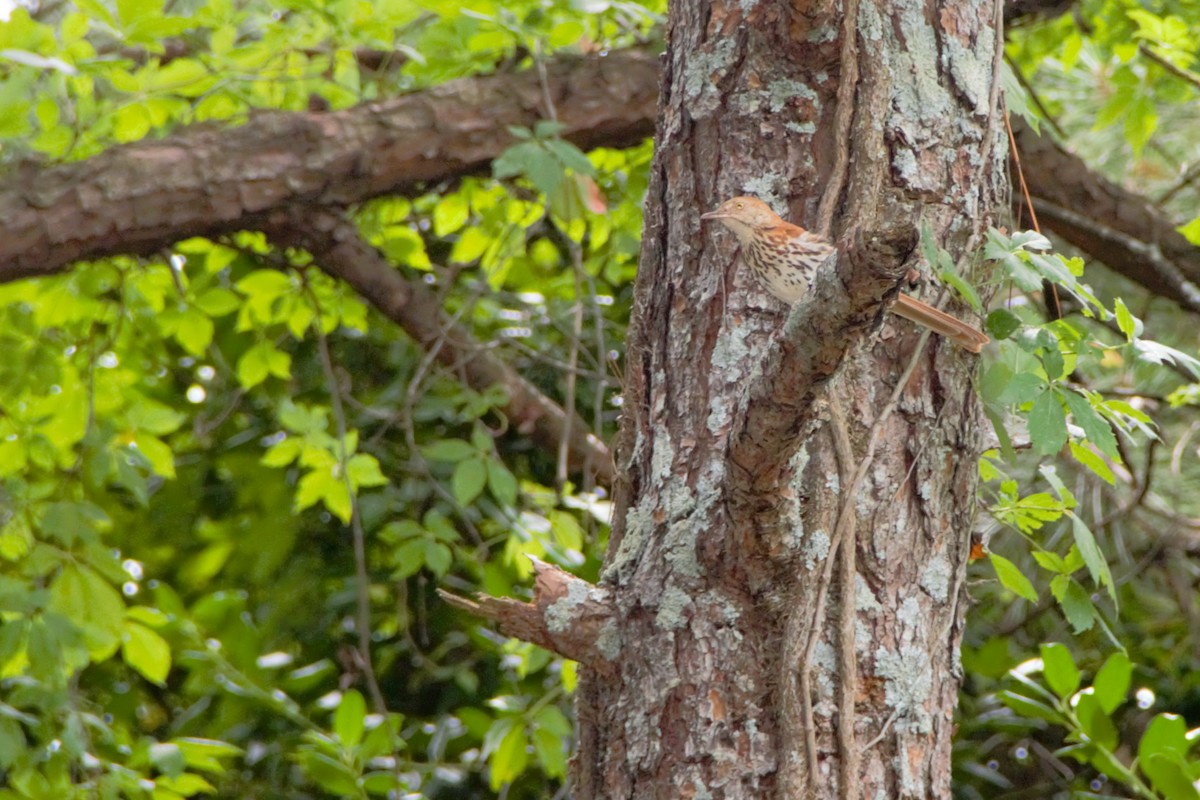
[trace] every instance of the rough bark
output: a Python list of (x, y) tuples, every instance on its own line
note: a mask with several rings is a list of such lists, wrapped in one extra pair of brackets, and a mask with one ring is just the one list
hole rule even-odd
[[(875, 312), (912, 259), (913, 232), (922, 218), (952, 255), (971, 252), (1004, 196), (1005, 156), (995, 83), (999, 8), (991, 2), (949, 1), (932, 14), (923, 3), (860, 4), (848, 44), (834, 8), (679, 0), (671, 5), (668, 54), (630, 341), (615, 521), (603, 580), (617, 609), (620, 648), (607, 671), (583, 669), (578, 697), (581, 738), (575, 771), (577, 798), (947, 797), (967, 537), (973, 512), (980, 415), (971, 385), (975, 359), (892, 321), (880, 333)], [(757, 194), (810, 226), (820, 204), (839, 209), (840, 262), (790, 314), (754, 286), (737, 264), (729, 237), (700, 228), (699, 214), (727, 196)], [(837, 106), (839, 79), (856, 74), (856, 81)], [(842, 578), (833, 578), (838, 543), (844, 555)], [(846, 188), (821, 204), (823, 186)]]

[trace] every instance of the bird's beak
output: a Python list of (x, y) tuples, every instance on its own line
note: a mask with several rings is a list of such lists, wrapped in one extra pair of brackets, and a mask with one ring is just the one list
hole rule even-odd
[(704, 213), (700, 217), (701, 220), (708, 220), (725, 218), (729, 215), (722, 213), (719, 209)]

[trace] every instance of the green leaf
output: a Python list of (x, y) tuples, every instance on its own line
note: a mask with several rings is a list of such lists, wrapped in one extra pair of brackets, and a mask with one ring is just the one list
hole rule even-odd
[(0, 769), (7, 770), (25, 754), (27, 747), (27, 742), (21, 724), (14, 719), (0, 718)]
[(327, 755), (311, 750), (302, 753), (300, 763), (305, 772), (326, 791), (341, 797), (360, 797), (356, 774), (338, 760)]
[(443, 439), (421, 448), (422, 453), (428, 460), (446, 462), (457, 462), (477, 456), (480, 452), (466, 441), (459, 439)]
[(428, 547), (426, 542), (421, 539), (412, 539), (405, 542), (391, 552), (391, 561), (394, 566), (392, 576), (397, 580), (405, 578), (415, 574), (424, 566), (426, 554)]
[(1006, 309), (997, 309), (990, 312), (987, 316), (985, 326), (988, 332), (997, 340), (1006, 339), (1013, 333), (1021, 328), (1024, 323), (1019, 317)]
[(996, 573), (1002, 585), (1019, 596), (1031, 602), (1036, 602), (1038, 598), (1037, 593), (1032, 584), (1011, 561), (995, 553), (989, 553), (989, 558)]
[(114, 115), (113, 135), (116, 142), (127, 143), (139, 140), (146, 136), (151, 129), (152, 121), (144, 103), (134, 103), (118, 108)]
[(243, 388), (252, 388), (265, 380), (270, 375), (285, 379), (291, 376), (291, 359), (289, 355), (278, 350), (271, 342), (263, 340), (259, 342), (247, 350), (239, 359), (237, 369), (238, 379)]
[(347, 461), (347, 473), (354, 488), (380, 486), (388, 484), (388, 479), (382, 474), (378, 460), (374, 456), (364, 453), (357, 453)]
[(364, 698), (358, 691), (352, 689), (344, 693), (336, 711), (333, 722), (333, 730), (335, 734), (345, 747), (354, 748), (360, 743), (365, 727), (366, 705)]
[(448, 571), (451, 564), (453, 555), (451, 549), (444, 544), (429, 539), (422, 542), (424, 549), (424, 563), (436, 576), (441, 577)]
[(305, 474), (299, 481), (294, 501), (296, 510), (302, 510), (320, 502), (344, 523), (350, 523), (352, 512), (349, 492), (345, 482), (330, 469), (318, 469)]
[(241, 298), (234, 292), (226, 288), (217, 286), (209, 288), (196, 298), (195, 304), (202, 311), (212, 317), (218, 317), (226, 315), (238, 309), (241, 304)]
[(452, 489), (455, 499), (463, 506), (468, 505), (476, 499), (484, 489), (487, 481), (487, 470), (486, 463), (483, 458), (476, 457), (461, 461), (456, 465), (452, 479)]
[(1138, 766), (1150, 778), (1153, 785), (1173, 800), (1177, 798), (1196, 798), (1196, 791), (1188, 780), (1181, 780), (1179, 769), (1186, 763), (1189, 746), (1184, 718), (1174, 714), (1164, 713), (1154, 717), (1143, 734), (1138, 746)]
[(1110, 717), (1101, 707), (1094, 694), (1085, 690), (1079, 696), (1075, 711), (1081, 729), (1092, 742), (1110, 751), (1116, 748), (1119, 742), (1118, 733)]
[(526, 748), (527, 742), (524, 727), (516, 723), (507, 732), (491, 756), (490, 763), (489, 785), (494, 791), (511, 782), (525, 771), (528, 759)]
[(559, 136), (562, 132), (566, 130), (566, 125), (558, 121), (547, 119), (537, 121), (532, 134), (537, 138), (543, 140)]
[(1187, 753), (1188, 748), (1188, 728), (1182, 717), (1175, 714), (1158, 714), (1150, 721), (1138, 744), (1138, 758), (1143, 759), (1169, 752)]
[[(1066, 574), (1059, 575), (1051, 580), (1051, 592), (1058, 602), (1076, 635), (1090, 629), (1095, 621), (1095, 610), (1088, 592), (1076, 581), (1068, 576), (1076, 569), (1069, 558), (1065, 568)], [(1077, 552), (1077, 548), (1072, 548), (1073, 553)]]
[(563, 740), (573, 735), (573, 727), (571, 723), (557, 706), (550, 705), (541, 709), (534, 718), (534, 723), (537, 728), (544, 729)]
[(1040, 646), (1041, 657), (1043, 661), (1044, 675), (1048, 684), (1061, 699), (1067, 700), (1078, 690), (1081, 680), (1081, 676), (1067, 647), (1059, 643), (1047, 643)]
[(144, 625), (126, 620), (122, 644), (122, 657), (125, 663), (136, 670), (153, 683), (163, 687), (171, 666), (171, 654), (169, 644), (157, 633)]
[(486, 463), (489, 489), (495, 498), (505, 506), (515, 506), (517, 501), (519, 488), (517, 480), (509, 470), (501, 463), (493, 459), (488, 459)]
[(1173, 363), (1180, 368), (1190, 372), (1194, 380), (1200, 380), (1200, 361), (1193, 357), (1174, 348), (1149, 340), (1139, 339), (1134, 342), (1132, 346), (1137, 358), (1154, 363), (1160, 364)]
[(981, 301), (975, 287), (958, 274), (951, 261), (949, 266), (939, 272), (939, 278), (946, 284), (954, 288), (959, 295), (967, 302), (976, 313), (982, 313), (983, 309)]
[(299, 457), (304, 447), (303, 439), (289, 437), (279, 441), (268, 449), (261, 459), (263, 465), (273, 467), (282, 467), (292, 463)]
[(536, 753), (546, 775), (552, 778), (560, 778), (566, 776), (567, 756), (565, 743), (563, 738), (545, 729), (538, 729), (533, 732), (533, 742)]
[(151, 744), (150, 751), (150, 760), (155, 768), (169, 777), (177, 777), (185, 770), (186, 764), (181, 750), (178, 745), (168, 742)]
[(91, 569), (79, 564), (67, 563), (50, 588), (51, 607), (69, 619), (82, 630), (89, 655), (93, 661), (99, 662), (108, 658), (118, 649), (124, 630), (124, 603), (119, 593), (106, 581)]
[(1128, 106), (1124, 118), (1124, 133), (1136, 156), (1140, 153), (1142, 149), (1152, 136), (1157, 127), (1158, 115), (1153, 99), (1149, 94), (1141, 93), (1136, 96)]
[(1060, 395), (1067, 405), (1076, 424), (1083, 430), (1088, 442), (1094, 445), (1111, 459), (1119, 460), (1120, 456), (1115, 436), (1108, 421), (1096, 410), (1094, 403), (1103, 401), (1098, 394), (1085, 396), (1071, 389), (1065, 389)]
[(550, 150), (564, 166), (573, 170), (578, 173), (595, 177), (596, 173), (594, 166), (585, 154), (573, 144), (561, 139), (549, 139), (544, 141), (544, 146)]
[(443, 196), (435, 206), (433, 212), (433, 224), (435, 236), (444, 237), (461, 229), (466, 223), (469, 218), (469, 209), (467, 201), (460, 191)]
[(1128, 656), (1124, 653), (1119, 651), (1109, 656), (1096, 675), (1093, 686), (1096, 698), (1105, 713), (1112, 714), (1124, 701), (1131, 682), (1132, 666)]
[(1002, 703), (1014, 711), (1028, 718), (1041, 719), (1060, 726), (1066, 726), (1067, 720), (1063, 715), (1053, 708), (1040, 701), (1006, 690), (1000, 692), (998, 696)]
[(1098, 586), (1107, 588), (1112, 599), (1116, 603), (1116, 595), (1110, 570), (1106, 560), (1089, 528), (1078, 515), (1072, 514), (1072, 531), (1075, 542), (1093, 580)]
[(155, 473), (166, 478), (172, 479), (176, 477), (175, 466), (175, 456), (173, 450), (159, 438), (145, 433), (137, 433), (133, 439), (133, 443), (148, 462)]
[(1187, 761), (1183, 757), (1172, 754), (1168, 756), (1153, 755), (1140, 764), (1142, 769), (1151, 779), (1152, 786), (1170, 800), (1195, 800), (1200, 797), (1200, 791), (1196, 787), (1189, 773)]
[(1140, 320), (1133, 316), (1122, 299), (1118, 297), (1114, 299), (1114, 311), (1119, 329), (1125, 334), (1128, 342), (1131, 342), (1140, 335), (1143, 326)]
[(1102, 457), (1093, 452), (1088, 445), (1071, 441), (1069, 445), (1071, 453), (1076, 460), (1110, 485), (1115, 486), (1116, 477)]
[(1191, 244), (1200, 246), (1200, 216), (1197, 216), (1185, 225), (1179, 226), (1176, 230), (1184, 236)]
[(1057, 391), (1053, 388), (1042, 393), (1034, 402), (1029, 412), (1029, 434), (1034, 451), (1042, 455), (1052, 455), (1061, 450), (1067, 440), (1066, 417)]
[(1039, 565), (1043, 568), (1049, 571), (1060, 574), (1069, 574), (1066, 569), (1066, 565), (1064, 559), (1056, 553), (1044, 550), (1034, 550), (1031, 554)]

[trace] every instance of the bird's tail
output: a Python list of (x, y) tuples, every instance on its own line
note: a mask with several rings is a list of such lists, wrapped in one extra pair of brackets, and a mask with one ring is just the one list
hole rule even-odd
[(974, 327), (919, 300), (901, 293), (892, 309), (898, 315), (930, 329), (948, 338), (959, 346), (973, 353), (978, 353), (990, 340), (986, 335)]

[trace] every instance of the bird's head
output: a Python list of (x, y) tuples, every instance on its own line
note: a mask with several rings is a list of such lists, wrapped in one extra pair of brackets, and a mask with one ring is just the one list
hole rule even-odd
[(701, 220), (717, 220), (737, 235), (740, 240), (753, 234), (755, 230), (772, 227), (780, 224), (784, 221), (764, 202), (756, 198), (745, 196), (740, 196), (726, 200), (716, 209), (701, 215)]

